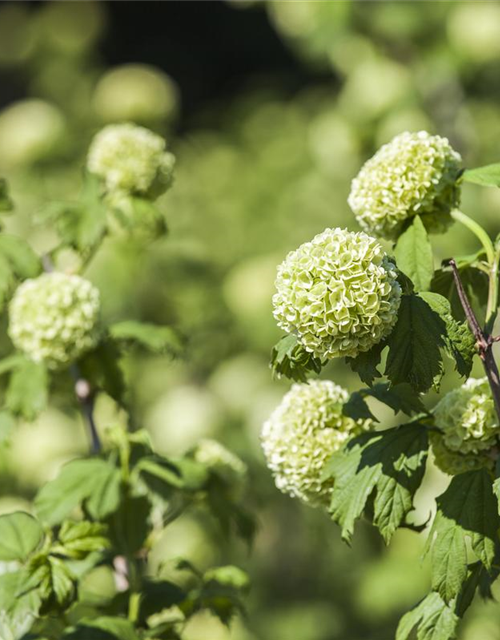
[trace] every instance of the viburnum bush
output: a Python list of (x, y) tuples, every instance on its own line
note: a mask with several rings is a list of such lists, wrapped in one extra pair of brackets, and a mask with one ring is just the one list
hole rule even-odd
[[(58, 238), (50, 252), (39, 257), (23, 238), (0, 232), (0, 300), (7, 313), (12, 352), (0, 361), (0, 373), (6, 380), (0, 418), (4, 432), (18, 420), (34, 420), (46, 406), (52, 394), (82, 412), (89, 433), (90, 455), (69, 461), (36, 495), (31, 513), (20, 511), (0, 516), (0, 639), (103, 640), (180, 639), (187, 621), (200, 610), (209, 610), (226, 624), (242, 607), (242, 596), (248, 587), (248, 576), (236, 566), (225, 566), (202, 570), (185, 558), (162, 557), (154, 574), (148, 562), (149, 553), (168, 525), (191, 509), (210, 513), (224, 535), (234, 532), (251, 542), (255, 522), (242, 505), (247, 475), (246, 465), (217, 441), (203, 440), (183, 457), (166, 457), (155, 452), (147, 433), (139, 428), (131, 411), (121, 359), (133, 348), (180, 356), (184, 350), (183, 340), (173, 328), (125, 319), (107, 326), (99, 313), (104, 295), (86, 277), (87, 268), (107, 237), (119, 235), (148, 242), (166, 234), (164, 215), (155, 200), (171, 185), (175, 159), (160, 136), (135, 124), (106, 125), (91, 141), (80, 196), (73, 202), (53, 202), (44, 207), (40, 220), (45, 225), (53, 225)], [(128, 418), (129, 427), (96, 424), (94, 407), (98, 394), (107, 394)], [(86, 581), (104, 568), (114, 577), (114, 597), (89, 598)], [(14, 207), (5, 182), (0, 180), (0, 212), (9, 213)]]
[[(491, 586), (500, 573), (500, 377), (493, 353), (498, 306), (500, 237), (492, 240), (478, 222), (458, 209), (462, 186), (466, 181), (489, 187), (500, 187), (500, 164), (465, 170), (460, 156), (445, 138), (424, 132), (400, 134), (368, 160), (353, 181), (348, 202), (363, 232), (329, 228), (290, 253), (279, 267), (273, 301), (276, 323), (287, 333), (271, 351), (274, 374), (296, 381), (262, 429), (262, 447), (279, 490), (325, 510), (341, 528), (343, 540), (350, 542), (356, 522), (362, 515), (378, 529), (387, 545), (399, 527), (427, 533), (427, 553), (431, 554), (432, 591), (400, 620), (396, 639), (447, 640), (455, 637), (458, 624), (476, 594), (491, 599)], [(479, 239), (480, 249), (472, 256), (452, 256), (436, 268), (429, 234), (447, 230), (455, 221), (463, 225)], [(422, 483), (431, 452), (437, 466), (451, 477), (448, 487), (437, 499), (432, 522), (418, 523), (412, 515), (414, 497)], [(308, 379), (319, 374), (331, 359), (344, 357), (364, 386), (350, 395), (333, 381)], [(383, 428), (367, 402), (371, 397), (408, 417), (395, 428)], [(439, 391), (448, 360), (465, 382), (448, 392), (432, 407), (425, 394)], [(476, 357), (484, 369), (484, 378), (469, 377)]]

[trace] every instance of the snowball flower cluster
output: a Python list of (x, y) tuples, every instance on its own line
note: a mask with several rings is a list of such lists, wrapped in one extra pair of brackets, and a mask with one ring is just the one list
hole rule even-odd
[(348, 202), (359, 223), (364, 230), (377, 236), (392, 239), (397, 237), (406, 221), (415, 215), (419, 215), (427, 228), (432, 231), (438, 231), (444, 229), (450, 221), (449, 212), (459, 204), (459, 190), (457, 183), (461, 168), (461, 157), (451, 146), (447, 139), (439, 136), (433, 136), (423, 130), (417, 133), (406, 132), (397, 136), (390, 142), (382, 147), (362, 168), (357, 177), (353, 180)]
[(476, 453), (487, 450), (497, 443), (497, 439), (500, 434), (500, 428), (487, 378), (476, 379), (470, 378), (462, 386), (447, 393), (434, 409), (435, 424), (442, 431), (444, 443), (449, 450), (462, 453)]
[(87, 161), (87, 167), (90, 172), (102, 178), (108, 191), (147, 195), (152, 189), (161, 191), (168, 187), (171, 183), (175, 159), (173, 155), (165, 150), (166, 144), (163, 138), (143, 127), (126, 123), (105, 126), (94, 138), (89, 149)]
[(221, 444), (215, 440), (206, 438), (201, 440), (197, 445), (193, 452), (193, 458), (198, 462), (205, 465), (213, 471), (229, 484), (241, 485), (245, 481), (247, 472), (247, 467), (243, 461)]
[(378, 242), (361, 231), (357, 233), (338, 228), (326, 230), (288, 255), (284, 262), (279, 266), (276, 283), (277, 293), (273, 296), (274, 316), (280, 328), (287, 332), (296, 334), (305, 349), (321, 359), (343, 356), (355, 357), (358, 353), (366, 351), (379, 342), (389, 334), (396, 321), (401, 297), (401, 290), (395, 269)]
[(454, 475), (486, 467), (492, 467), (494, 463), (493, 459), (488, 457), (484, 452), (476, 454), (472, 453), (463, 453), (451, 450), (445, 443), (443, 435), (431, 432), (429, 435), (435, 464), (440, 470), (449, 475)]
[(274, 476), (276, 485), (282, 492), (298, 498), (314, 506), (327, 505), (333, 488), (332, 480), (322, 481), (322, 475), (325, 465), (333, 453), (339, 450), (351, 438), (374, 426), (370, 421), (355, 421), (343, 415), (342, 410), (343, 406), (348, 399), (348, 393), (341, 387), (330, 381), (315, 380), (304, 384), (294, 384), (264, 425), (261, 434), (261, 441), (267, 464)]
[(35, 362), (44, 362), (52, 368), (71, 362), (95, 345), (98, 340), (98, 322), (100, 306), (99, 292), (90, 282), (78, 276), (59, 273), (49, 273), (26, 281), (18, 287), (10, 304), (9, 334), (15, 346)]

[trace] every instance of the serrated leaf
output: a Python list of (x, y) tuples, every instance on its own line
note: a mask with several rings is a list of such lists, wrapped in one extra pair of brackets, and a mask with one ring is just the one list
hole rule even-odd
[(481, 562), (477, 562), (468, 567), (468, 575), (462, 586), (460, 593), (456, 600), (455, 609), (456, 614), (461, 618), (462, 618), (466, 611), (471, 605), (477, 590), (487, 572), (485, 570)]
[(413, 630), (417, 627), (417, 640), (451, 640), (456, 637), (456, 630), (459, 620), (453, 609), (446, 604), (437, 593), (430, 593), (419, 605), (403, 616), (398, 626), (396, 634), (396, 640), (409, 640)]
[(87, 173), (84, 177), (83, 187), (77, 202), (53, 202), (41, 212), (39, 216), (42, 221), (54, 223), (57, 231), (63, 242), (84, 254), (98, 244), (106, 234), (108, 208), (103, 199), (101, 183), (95, 176)]
[(427, 232), (418, 214), (413, 219), (411, 224), (398, 239), (394, 252), (398, 268), (407, 276), (412, 280), (416, 291), (425, 291), (429, 289), (432, 279), (434, 271), (433, 255)]
[[(76, 522), (74, 521), (65, 521), (59, 531), (58, 538), (57, 552), (68, 557), (76, 559), (83, 559), (89, 554), (96, 551), (102, 551), (110, 547), (110, 543), (107, 537), (107, 528), (100, 523), (85, 521)], [(53, 547), (52, 552), (55, 552)]]
[(400, 526), (411, 509), (413, 497), (421, 483), (425, 469), (428, 447), (427, 431), (424, 426), (418, 423), (412, 423), (382, 432), (364, 434), (352, 440), (343, 451), (334, 454), (324, 470), (324, 479), (333, 478), (334, 484), (330, 508), (331, 518), (341, 526), (343, 539), (349, 542), (352, 536), (355, 522), (365, 509), (369, 498), (375, 493), (373, 520), (387, 543), (396, 529)]
[(120, 353), (116, 345), (111, 340), (104, 340), (97, 347), (83, 356), (78, 362), (82, 375), (85, 379), (92, 380), (94, 386), (104, 391), (120, 404), (123, 402), (123, 398), (126, 386), (122, 369), (120, 365)]
[[(120, 497), (119, 492), (119, 484), (116, 479), (118, 472), (116, 468), (105, 460), (97, 459), (85, 459), (73, 461), (64, 466), (56, 479), (44, 485), (39, 492), (35, 500), (35, 508), (40, 519), (51, 526), (61, 523), (78, 506), (88, 499), (91, 506), (90, 510), (95, 517), (100, 519), (108, 515), (117, 509)], [(113, 491), (109, 492), (109, 485), (113, 486)], [(102, 495), (106, 496), (105, 500)]]
[[(484, 313), (486, 307), (488, 295), (488, 277), (485, 272), (471, 265), (460, 266), (457, 262), (459, 268), (460, 278), (464, 287), (467, 297), (477, 317), (481, 317)], [(447, 265), (435, 271), (433, 281), (431, 287), (432, 291), (440, 294), (449, 301), (451, 308), (453, 317), (462, 322), (466, 320), (463, 308), (459, 298), (452, 271)]]
[(22, 594), (27, 594), (33, 591), (37, 592), (41, 600), (40, 614), (45, 615), (52, 613), (60, 613), (61, 609), (67, 609), (76, 598), (76, 587), (74, 577), (62, 559), (48, 554), (40, 554), (31, 561), (27, 569), (28, 576), (23, 588)]
[(465, 543), (466, 537), (470, 539), (473, 550), (487, 570), (491, 569), (495, 553), (495, 543), (500, 522), (497, 501), (493, 492), (492, 482), (488, 472), (484, 469), (467, 472), (454, 476), (448, 488), (437, 500), (438, 509), (429, 540), (432, 550), (432, 580), (433, 588), (438, 591), (445, 601), (449, 601), (459, 594), (461, 587), (467, 576), (467, 555)]
[(12, 235), (0, 234), (0, 305), (4, 304), (16, 282), (28, 278), (36, 277), (41, 272), (41, 261), (25, 240), (17, 236)]
[(122, 554), (128, 557), (132, 556), (142, 548), (150, 531), (149, 517), (152, 507), (150, 500), (145, 496), (132, 497), (124, 495), (116, 511), (105, 521), (108, 526), (110, 540), (111, 538), (113, 548), (117, 550), (119, 554)]
[(130, 344), (134, 344), (156, 353), (167, 353), (177, 357), (182, 352), (183, 346), (178, 334), (170, 327), (157, 325), (131, 320), (113, 324), (109, 328), (110, 335), (115, 341)]
[(140, 619), (144, 621), (153, 614), (161, 612), (164, 609), (171, 607), (180, 603), (185, 599), (186, 595), (185, 591), (175, 584), (166, 580), (157, 580), (145, 579), (143, 582), (141, 592)]
[(458, 322), (452, 315), (451, 307), (449, 301), (439, 294), (432, 292), (425, 292), (420, 295), (440, 317), (446, 325), (445, 347), (447, 352), (452, 359), (454, 359), (457, 372), (462, 376), (467, 378), (471, 371), (473, 363), (473, 358), (477, 353), (475, 338), (466, 322)]
[(42, 527), (34, 517), (24, 512), (20, 511), (0, 516), (0, 561), (18, 561), (23, 562), (35, 551), (40, 544), (44, 536)]
[(369, 351), (360, 353), (359, 355), (354, 358), (345, 358), (346, 362), (354, 372), (358, 374), (362, 382), (370, 386), (371, 386), (375, 379), (381, 377), (381, 374), (377, 368), (381, 361), (381, 354), (386, 345), (386, 342), (382, 342), (372, 347)]
[(343, 414), (355, 420), (361, 420), (370, 418), (378, 421), (373, 415), (369, 409), (365, 401), (365, 397), (372, 397), (385, 404), (391, 408), (396, 413), (401, 411), (409, 415), (416, 413), (426, 412), (426, 410), (419, 396), (409, 384), (405, 383), (393, 386), (388, 383), (377, 383), (373, 387), (365, 389), (352, 393), (348, 401), (343, 407)]
[(462, 175), (462, 179), (465, 181), (481, 185), (482, 186), (489, 186), (500, 187), (500, 163), (493, 164), (487, 165), (481, 167), (467, 170)]
[(295, 335), (290, 334), (281, 338), (276, 345), (272, 348), (270, 365), (274, 375), (279, 378), (283, 376), (295, 381), (302, 382), (306, 382), (311, 373), (320, 374), (322, 367), (322, 362), (304, 349)]
[(139, 636), (135, 630), (133, 624), (128, 620), (123, 618), (102, 616), (104, 617), (85, 618), (81, 619), (74, 628), (65, 631), (62, 637), (65, 640), (111, 640), (114, 638), (117, 640), (140, 640)]
[(443, 364), (441, 349), (445, 344), (446, 334), (446, 324), (421, 296), (414, 294), (402, 297), (396, 324), (387, 341), (389, 351), (385, 370), (385, 374), (394, 385), (409, 382), (417, 391), (424, 392), (433, 386), (437, 388), (443, 374)]
[(12, 372), (6, 392), (6, 405), (13, 415), (22, 417), (29, 421), (33, 420), (46, 408), (48, 400), (48, 376), (46, 368), (42, 363), (36, 363), (26, 359)]

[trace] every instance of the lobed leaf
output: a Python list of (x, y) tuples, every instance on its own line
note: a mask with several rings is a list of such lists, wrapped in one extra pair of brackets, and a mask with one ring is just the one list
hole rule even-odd
[(13, 414), (29, 421), (33, 420), (46, 408), (48, 400), (48, 386), (49, 382), (48, 375), (45, 365), (23, 358), (23, 360), (18, 362), (10, 378), (6, 393), (6, 407)]
[(437, 500), (437, 512), (429, 540), (432, 551), (432, 586), (447, 603), (458, 595), (467, 577), (467, 553), (465, 541), (469, 537), (473, 551), (487, 570), (491, 570), (495, 553), (495, 543), (500, 522), (497, 503), (488, 471), (483, 468), (454, 476), (448, 488)]
[(456, 637), (456, 630), (459, 619), (452, 607), (447, 605), (438, 593), (432, 592), (421, 601), (419, 605), (403, 616), (399, 624), (396, 634), (396, 640), (408, 640), (416, 627), (417, 632), (416, 635), (417, 640), (451, 640)]
[(322, 363), (320, 359), (315, 357), (310, 353), (306, 351), (300, 343), (297, 336), (293, 334), (289, 334), (282, 337), (276, 345), (272, 348), (270, 365), (274, 375), (277, 377), (285, 376), (289, 379), (300, 382), (306, 382), (311, 373), (320, 374), (322, 367)]
[(481, 185), (482, 186), (491, 186), (500, 187), (500, 163), (496, 163), (477, 168), (466, 170), (462, 175), (462, 179), (465, 181)]
[(333, 455), (325, 470), (324, 479), (333, 478), (334, 484), (330, 508), (331, 518), (341, 526), (343, 539), (349, 542), (352, 536), (355, 522), (366, 508), (369, 498), (374, 496), (373, 509), (373, 522), (379, 529), (385, 541), (389, 542), (396, 529), (401, 526), (412, 507), (413, 498), (423, 478), (428, 449), (427, 429), (418, 422), (404, 425), (383, 432), (367, 433), (353, 439), (344, 450)]
[(15, 561), (24, 562), (35, 551), (42, 541), (44, 536), (42, 527), (34, 517), (24, 512), (19, 511), (12, 513), (0, 516), (0, 561)]
[(424, 392), (428, 390), (433, 386), (437, 388), (443, 374), (443, 364), (441, 349), (445, 344), (447, 334), (445, 322), (441, 318), (419, 294), (403, 295), (398, 315), (398, 319), (394, 328), (387, 340), (389, 351), (385, 370), (385, 374), (394, 385), (409, 382), (417, 391)]
[(414, 390), (410, 384), (404, 383), (398, 385), (392, 386), (388, 383), (377, 383), (373, 387), (360, 390), (351, 394), (348, 402), (343, 405), (343, 414), (355, 420), (372, 419), (378, 421), (372, 413), (365, 401), (365, 397), (372, 397), (385, 404), (391, 408), (396, 413), (401, 411), (408, 415), (415, 413), (424, 413), (426, 410), (419, 396)]
[(413, 219), (411, 224), (398, 239), (394, 251), (395, 256), (398, 268), (407, 276), (412, 280), (414, 287), (416, 291), (425, 291), (429, 289), (433, 277), (434, 269), (432, 248), (429, 240), (427, 232), (418, 214)]

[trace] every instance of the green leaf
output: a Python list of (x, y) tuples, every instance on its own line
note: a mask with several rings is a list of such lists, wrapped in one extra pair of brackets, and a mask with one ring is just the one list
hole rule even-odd
[(79, 361), (79, 367), (84, 378), (91, 380), (96, 387), (104, 391), (120, 404), (122, 403), (126, 387), (123, 372), (120, 366), (120, 359), (121, 355), (116, 345), (111, 341), (107, 340), (102, 342), (94, 349), (83, 356)]
[[(466, 263), (462, 263), (463, 267), (457, 262), (461, 280), (468, 299), (472, 306), (474, 311), (478, 317), (484, 315), (487, 303), (488, 293), (488, 277), (486, 273), (475, 266)], [(435, 271), (434, 277), (431, 288), (435, 292), (440, 294), (449, 301), (453, 317), (461, 321), (466, 320), (464, 311), (458, 295), (452, 272), (450, 267), (445, 266)]]
[(178, 604), (182, 602), (186, 596), (185, 591), (175, 584), (169, 581), (145, 579), (143, 582), (141, 592), (140, 619), (144, 621), (153, 614), (159, 613), (163, 610)]
[(46, 408), (48, 400), (48, 375), (45, 366), (41, 363), (36, 363), (25, 358), (17, 367), (11, 375), (6, 393), (6, 406), (14, 415), (19, 416), (29, 421), (33, 420)]
[(24, 512), (20, 511), (0, 516), (0, 561), (18, 561), (23, 562), (35, 551), (40, 544), (43, 538), (43, 529), (36, 519), (32, 516)]
[(341, 526), (343, 539), (349, 542), (352, 536), (355, 522), (365, 509), (369, 498), (375, 493), (373, 520), (387, 543), (397, 528), (401, 526), (412, 507), (413, 497), (421, 483), (425, 469), (428, 449), (427, 429), (419, 423), (411, 423), (385, 431), (367, 433), (351, 440), (344, 450), (334, 454), (324, 470), (324, 479), (332, 478), (334, 482), (330, 511), (333, 520)]
[(159, 208), (151, 200), (137, 196), (129, 196), (131, 197), (121, 199), (119, 206), (113, 209), (113, 213), (122, 227), (135, 235), (139, 233), (147, 238), (156, 239), (166, 235), (169, 231), (163, 214)]
[(322, 368), (322, 362), (304, 349), (295, 335), (290, 334), (281, 338), (277, 344), (272, 348), (270, 365), (274, 375), (278, 378), (284, 376), (289, 379), (304, 383), (312, 373), (319, 374)]
[(445, 345), (446, 333), (446, 324), (421, 296), (413, 294), (402, 297), (396, 325), (387, 340), (389, 351), (386, 365), (385, 374), (394, 385), (409, 382), (417, 391), (424, 392), (433, 386), (437, 387), (443, 374), (443, 363), (440, 349)]
[(13, 202), (9, 196), (8, 187), (6, 180), (0, 177), (0, 213), (7, 213), (13, 210)]
[(150, 531), (149, 517), (152, 507), (151, 503), (146, 496), (132, 497), (124, 495), (117, 510), (107, 519), (106, 523), (109, 528), (109, 536), (115, 549), (120, 553), (128, 557), (138, 552), (143, 546)]
[(79, 621), (75, 627), (66, 631), (62, 637), (65, 640), (140, 640), (139, 636), (135, 630), (132, 623), (127, 619), (115, 617), (99, 617), (97, 618), (84, 618)]
[(474, 552), (488, 571), (491, 569), (495, 553), (495, 542), (500, 524), (497, 501), (493, 492), (492, 482), (487, 470), (482, 469), (467, 472), (454, 476), (448, 488), (437, 500), (437, 512), (429, 539), (429, 543), (432, 548), (432, 585), (445, 601), (449, 601), (458, 595), (467, 576), (467, 554), (465, 540), (469, 538)]
[[(96, 551), (102, 551), (110, 547), (110, 543), (107, 537), (107, 528), (103, 525), (99, 523), (84, 521), (77, 522), (73, 521), (65, 521), (60, 529), (58, 537), (57, 553), (76, 559), (83, 559), (89, 554)], [(54, 547), (51, 551), (54, 552)]]
[(426, 292), (421, 294), (421, 296), (433, 310), (438, 314), (445, 324), (446, 328), (445, 344), (445, 348), (448, 354), (455, 362), (455, 367), (459, 374), (465, 378), (469, 377), (473, 363), (473, 357), (477, 354), (476, 343), (474, 336), (468, 326), (467, 322), (458, 322), (452, 315), (451, 307), (449, 301), (439, 294), (432, 292)]
[(462, 179), (465, 181), (481, 185), (482, 186), (489, 186), (500, 187), (500, 163), (496, 163), (477, 168), (466, 170), (462, 175)]
[(177, 357), (182, 352), (183, 348), (182, 342), (177, 334), (171, 327), (166, 326), (162, 326), (130, 320), (121, 322), (111, 325), (109, 332), (112, 338), (116, 341), (130, 344), (134, 344), (156, 353), (167, 353)]
[(409, 384), (405, 383), (393, 386), (388, 383), (379, 383), (370, 388), (362, 389), (356, 392), (352, 393), (348, 401), (343, 407), (343, 414), (355, 420), (374, 419), (378, 421), (372, 414), (365, 401), (365, 397), (372, 397), (385, 404), (391, 408), (396, 413), (401, 411), (408, 415), (415, 413), (427, 412), (419, 396)]
[(430, 593), (419, 605), (405, 615), (404, 615), (399, 624), (396, 634), (396, 640), (408, 640), (415, 627), (417, 627), (417, 640), (451, 640), (456, 637), (456, 630), (459, 620), (452, 608), (447, 605), (437, 593)]
[(354, 372), (358, 374), (362, 382), (370, 386), (371, 386), (375, 378), (381, 377), (381, 375), (377, 368), (381, 361), (381, 354), (387, 343), (383, 342), (376, 345), (366, 352), (363, 352), (354, 358), (345, 358), (346, 362)]
[(1, 605), (0, 626), (0, 637), (4, 638), (14, 638), (19, 637), (19, 634), (29, 631), (38, 614), (41, 602), (39, 595), (35, 590), (23, 595), (22, 594), (28, 575), (26, 570), (22, 569), (17, 571), (4, 573), (0, 574), (0, 601)]
[(83, 187), (77, 202), (53, 202), (40, 213), (39, 218), (44, 222), (54, 223), (58, 234), (64, 243), (84, 254), (95, 247), (102, 239), (106, 233), (108, 208), (103, 199), (101, 183), (95, 176), (87, 173), (84, 177)]
[(168, 459), (158, 455), (151, 455), (141, 459), (135, 467), (132, 477), (139, 476), (151, 492), (168, 500), (174, 489), (191, 492), (200, 490), (204, 488), (209, 478), (209, 473), (206, 466), (188, 458), (178, 459)]
[(413, 219), (412, 223), (398, 239), (394, 252), (398, 268), (407, 276), (412, 280), (416, 291), (425, 291), (429, 289), (433, 277), (434, 269), (432, 248), (429, 241), (427, 232), (418, 214)]
[(118, 508), (120, 497), (120, 489), (119, 472), (114, 466), (105, 460), (97, 459), (83, 459), (73, 461), (65, 465), (56, 479), (44, 485), (39, 492), (35, 500), (35, 508), (40, 519), (51, 526), (61, 523), (78, 506), (88, 499), (87, 507), (92, 516), (101, 519), (110, 514)]
[(76, 589), (75, 580), (69, 569), (63, 560), (57, 557), (43, 553), (33, 558), (27, 570), (28, 576), (25, 584), (23, 593), (27, 594), (32, 591), (36, 591), (41, 599), (41, 604), (40, 613), (43, 615), (54, 613), (59, 613), (63, 610), (67, 609), (74, 601), (76, 597)]
[(19, 237), (12, 235), (0, 234), (0, 305), (4, 304), (16, 282), (28, 278), (36, 277), (41, 272), (41, 264), (40, 260), (25, 240)]

